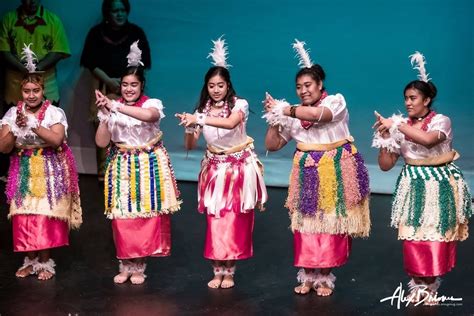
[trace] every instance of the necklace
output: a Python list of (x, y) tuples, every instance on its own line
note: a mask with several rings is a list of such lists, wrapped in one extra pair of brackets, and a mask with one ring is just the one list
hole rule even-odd
[[(428, 126), (431, 122), (434, 117), (437, 113), (435, 111), (431, 111), (431, 109), (428, 113), (421, 117), (417, 118), (409, 118), (407, 122), (407, 125), (412, 126), (417, 122), (422, 121), (421, 130), (426, 132), (428, 130)], [(412, 141), (412, 139), (406, 136), (405, 135), (405, 139), (408, 141)]]
[[(220, 101), (216, 103), (212, 105), (211, 106), (212, 102), (210, 98), (206, 103), (204, 110), (204, 114), (206, 114), (206, 116), (212, 116), (216, 117), (227, 118), (230, 114), (229, 106), (227, 101)], [(212, 107), (219, 109), (223, 109), (216, 115), (211, 115)], [(219, 106), (215, 106), (216, 104), (220, 104)]]
[[(29, 17), (23, 14), (20, 6), (17, 10), (17, 14), (18, 18), (15, 24), (15, 26), (23, 27), (23, 28), (31, 34), (33, 34), (37, 26), (43, 25), (47, 25), (44, 19), (43, 18), (44, 10), (43, 6), (41, 6), (39, 12), (39, 16), (35, 15), (31, 17)], [(34, 19), (34, 23), (30, 24), (25, 21), (27, 20), (31, 20)]]
[[(140, 98), (131, 105), (129, 106), (141, 107), (149, 98), (149, 97), (145, 95), (141, 95)], [(117, 101), (121, 103), (126, 105), (126, 102), (124, 98), (122, 97), (120, 97)]]
[(416, 120), (421, 121), (428, 116), (431, 112), (431, 110), (428, 110), (428, 112), (422, 116), (420, 117), (415, 117), (410, 120)]
[[(37, 119), (39, 124), (44, 120), (46, 110), (51, 104), (49, 100), (45, 100), (38, 111)], [(26, 107), (27, 107), (25, 103), (23, 101), (19, 101), (17, 105), (17, 115), (20, 115), (24, 113)]]

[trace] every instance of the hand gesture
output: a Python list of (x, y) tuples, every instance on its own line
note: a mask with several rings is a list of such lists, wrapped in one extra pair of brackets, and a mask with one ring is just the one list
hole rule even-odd
[(99, 109), (105, 113), (106, 113), (110, 112), (111, 106), (111, 100), (102, 94), (99, 90), (95, 90), (96, 101), (95, 103)]
[(16, 121), (15, 122), (18, 127), (25, 127), (27, 124), (28, 118), (26, 114), (22, 111), (18, 113), (16, 117)]
[(176, 113), (175, 115), (180, 121), (179, 125), (181, 126), (188, 127), (196, 125), (196, 119), (197, 119), (196, 115), (191, 114), (184, 112), (182, 113)]
[(375, 117), (376, 115), (376, 120), (372, 127), (372, 128), (376, 130), (381, 134), (383, 138), (388, 138), (390, 135), (389, 131), (393, 124), (393, 122), (390, 118), (385, 118), (376, 111), (374, 111)]
[(274, 98), (267, 92), (266, 92), (265, 96), (265, 100), (261, 102), (264, 104), (264, 111), (269, 113), (276, 104), (276, 102)]

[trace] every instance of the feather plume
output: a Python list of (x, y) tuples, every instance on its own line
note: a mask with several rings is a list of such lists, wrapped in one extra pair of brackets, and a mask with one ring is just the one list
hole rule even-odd
[(225, 40), (221, 38), (224, 36), (221, 36), (220, 38), (215, 41), (212, 41), (214, 45), (213, 49), (212, 50), (209, 54), (207, 58), (212, 58), (213, 62), (211, 63), (215, 66), (219, 66), (228, 69), (231, 65), (227, 64), (227, 61), (228, 49), (225, 45)]
[[(425, 68), (425, 62), (426, 64), (425, 58), (420, 52), (416, 51), (415, 53), (409, 56), (410, 60), (412, 66), (414, 66), (413, 69), (418, 70), (419, 74), (418, 75), (418, 79), (422, 81), (427, 82), (432, 79), (429, 78)], [(416, 63), (416, 66), (413, 65)]]
[(309, 50), (304, 49), (305, 42), (299, 41), (296, 38), (294, 43), (292, 45), (295, 50), (297, 54), (296, 56), (298, 57), (299, 61), (298, 65), (302, 68), (311, 68), (313, 65), (309, 54)]
[(27, 46), (24, 42), (24, 46), (22, 50), (21, 56), (21, 60), (25, 60), (25, 68), (29, 71), (27, 72), (32, 73), (36, 72), (36, 63), (38, 60), (35, 53), (31, 50), (31, 47), (32, 43), (28, 44)]
[(133, 67), (144, 66), (143, 62), (141, 60), (142, 51), (139, 49), (138, 44), (139, 41), (137, 39), (130, 47), (130, 51), (128, 55), (127, 56), (128, 63), (127, 67)]

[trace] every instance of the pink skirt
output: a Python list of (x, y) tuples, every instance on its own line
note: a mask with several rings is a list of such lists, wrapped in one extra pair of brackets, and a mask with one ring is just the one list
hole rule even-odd
[(350, 254), (352, 239), (347, 235), (321, 234), (315, 234), (301, 233), (295, 230), (294, 235), (294, 264), (296, 267), (313, 268), (329, 268), (344, 265), (348, 260)]
[(116, 249), (116, 255), (118, 259), (129, 259), (146, 257), (150, 256), (159, 257), (170, 256), (171, 252), (171, 222), (170, 215), (161, 215), (156, 217), (146, 218), (122, 219), (113, 219), (112, 224), (113, 236)]
[(13, 237), (13, 250), (16, 252), (22, 252), (37, 251), (69, 245), (69, 230), (68, 223), (65, 221), (48, 217), (43, 215), (12, 215)]
[(456, 261), (456, 250), (457, 245), (456, 241), (448, 242), (418, 241), (411, 241), (403, 240), (403, 251), (404, 267), (406, 271), (410, 276), (427, 277), (431, 277), (444, 275), (455, 267)]
[(218, 218), (210, 215), (206, 215), (207, 221), (207, 226), (204, 253), (205, 258), (213, 260), (237, 260), (249, 258), (253, 256), (253, 239), (252, 239), (254, 223), (254, 212), (251, 211), (247, 213), (225, 212), (223, 217)]

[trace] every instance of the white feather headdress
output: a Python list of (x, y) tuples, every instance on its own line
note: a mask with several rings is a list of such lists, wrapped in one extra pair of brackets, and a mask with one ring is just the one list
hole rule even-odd
[(215, 41), (212, 41), (214, 45), (211, 52), (209, 54), (207, 58), (212, 58), (213, 62), (211, 63), (215, 66), (219, 66), (228, 69), (231, 65), (227, 63), (228, 48), (225, 45), (225, 40), (221, 38), (224, 36), (221, 36), (220, 38)]
[(33, 73), (37, 72), (36, 69), (36, 63), (38, 60), (35, 53), (31, 50), (31, 47), (32, 43), (28, 44), (27, 46), (25, 42), (22, 51), (21, 56), (21, 60), (25, 60), (25, 67), (28, 71), (29, 73)]
[(139, 41), (137, 39), (130, 47), (130, 51), (128, 55), (127, 56), (128, 63), (127, 67), (133, 67), (144, 66), (143, 62), (141, 60), (142, 51), (139, 49), (138, 44)]
[(309, 50), (304, 49), (305, 42), (295, 39), (295, 43), (291, 44), (295, 50), (297, 54), (295, 55), (297, 56), (299, 60), (298, 65), (302, 68), (310, 68), (313, 66), (313, 62), (312, 62), (309, 54)]
[[(422, 81), (427, 82), (431, 79), (427, 76), (429, 75), (426, 71), (425, 66), (425, 62), (426, 64), (425, 58), (420, 52), (416, 51), (415, 53), (409, 56), (410, 60), (412, 66), (414, 66), (413, 69), (418, 70), (419, 74), (418, 75), (418, 79)], [(416, 66), (413, 65), (416, 63)]]

